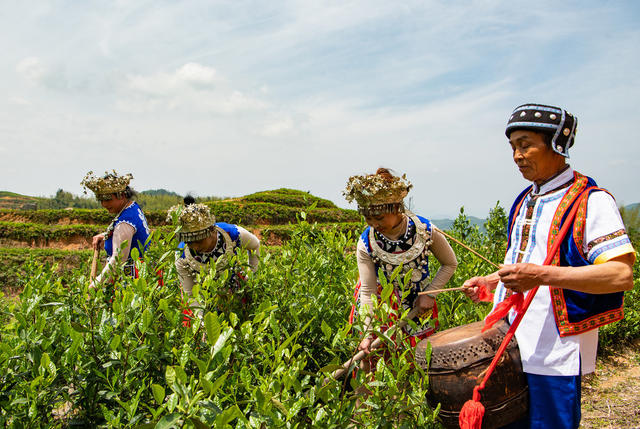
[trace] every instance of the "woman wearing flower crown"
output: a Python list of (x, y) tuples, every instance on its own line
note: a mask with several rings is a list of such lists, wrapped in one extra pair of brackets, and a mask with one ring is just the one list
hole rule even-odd
[[(432, 308), (432, 318), (437, 320), (437, 309), (434, 298), (427, 295), (417, 295), (420, 292), (442, 288), (453, 274), (457, 265), (456, 257), (451, 247), (443, 236), (437, 229), (433, 229), (429, 220), (406, 210), (403, 200), (413, 186), (403, 177), (394, 176), (387, 168), (379, 168), (375, 175), (351, 176), (344, 192), (346, 199), (350, 202), (355, 200), (358, 204), (358, 211), (364, 216), (368, 226), (362, 234), (357, 245), (357, 259), (360, 281), (356, 291), (358, 305), (367, 315), (372, 313), (372, 296), (379, 293), (378, 270), (382, 269), (386, 278), (390, 278), (391, 274), (398, 266), (402, 265), (401, 271), (394, 281), (395, 303), (401, 302), (403, 309), (419, 308), (426, 312)], [(413, 347), (419, 340), (432, 334), (435, 330), (428, 321), (423, 322), (416, 317), (417, 330), (407, 326), (403, 329), (409, 336)], [(428, 257), (432, 253), (441, 265), (431, 280), (429, 274)], [(406, 296), (402, 296), (398, 280), (403, 278), (410, 270), (412, 273)], [(358, 349), (370, 352), (371, 336), (364, 336)], [(355, 304), (350, 317), (351, 324), (357, 308)], [(365, 326), (369, 326), (370, 318), (365, 317)]]
[[(230, 266), (231, 259), (241, 248), (248, 252), (248, 261), (250, 270), (255, 272), (259, 263), (259, 253), (260, 241), (256, 236), (240, 226), (216, 221), (208, 206), (194, 203), (192, 198), (186, 197), (184, 206), (174, 206), (169, 211), (169, 218), (176, 216), (180, 229), (177, 234), (183, 251), (180, 257), (176, 259), (175, 265), (183, 291), (190, 299), (197, 276), (203, 268), (214, 261), (216, 272), (221, 272), (230, 267), (229, 287), (231, 291), (238, 290), (239, 282), (244, 279), (244, 274), (238, 265)], [(196, 301), (191, 301), (190, 306), (194, 308), (202, 306)], [(247, 298), (242, 297), (243, 304)]]
[(135, 272), (134, 263), (131, 257), (131, 251), (134, 247), (142, 257), (150, 233), (146, 219), (139, 205), (133, 200), (136, 195), (135, 191), (129, 187), (130, 180), (134, 177), (130, 174), (119, 176), (114, 170), (101, 177), (93, 176), (93, 172), (88, 172), (81, 184), (92, 191), (101, 204), (110, 214), (115, 215), (106, 232), (93, 236), (92, 245), (94, 249), (100, 249), (103, 243), (108, 257), (108, 261), (101, 273), (91, 282), (90, 288), (105, 281), (111, 271), (115, 269), (123, 261), (125, 273), (133, 277)]

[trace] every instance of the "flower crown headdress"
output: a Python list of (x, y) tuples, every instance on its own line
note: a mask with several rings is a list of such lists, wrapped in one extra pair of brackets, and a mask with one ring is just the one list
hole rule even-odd
[(124, 192), (133, 178), (132, 174), (128, 174), (120, 176), (114, 169), (112, 172), (105, 172), (105, 176), (101, 177), (94, 176), (93, 171), (89, 171), (81, 182), (86, 192), (86, 188), (92, 190), (98, 200), (107, 200), (111, 198), (113, 194), (116, 194)]
[(368, 175), (356, 175), (349, 178), (343, 194), (348, 202), (356, 201), (358, 205), (358, 211), (365, 216), (375, 215), (385, 213), (395, 213), (404, 211), (403, 200), (413, 186), (406, 178), (406, 175), (398, 176), (375, 174)]
[(190, 242), (197, 241), (209, 237), (215, 228), (215, 217), (210, 211), (209, 207), (204, 204), (190, 204), (186, 206), (178, 205), (169, 208), (167, 220), (171, 221), (173, 217), (176, 217), (180, 229), (177, 234), (179, 241)]

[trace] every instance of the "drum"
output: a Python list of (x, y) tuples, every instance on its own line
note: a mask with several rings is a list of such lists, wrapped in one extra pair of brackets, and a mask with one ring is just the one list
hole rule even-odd
[[(457, 327), (440, 332), (420, 342), (417, 346), (415, 354), (417, 363), (429, 374), (429, 391), (427, 395), (427, 401), (434, 410), (441, 403), (439, 414), (446, 428), (459, 428), (459, 411), (466, 401), (472, 399), (474, 387), (480, 383), (509, 327), (506, 321), (501, 320), (482, 334), (483, 321)], [(485, 408), (482, 428), (493, 428), (503, 426), (527, 416), (528, 408), (528, 388), (526, 378), (523, 372), (518, 346), (514, 336), (484, 388), (480, 391), (481, 402)], [(431, 345), (430, 362), (427, 356), (427, 344)]]

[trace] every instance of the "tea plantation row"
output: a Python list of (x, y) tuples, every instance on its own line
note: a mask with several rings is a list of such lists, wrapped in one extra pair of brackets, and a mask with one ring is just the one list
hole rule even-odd
[[(183, 301), (173, 264), (177, 247), (171, 230), (159, 229), (153, 236), (137, 279), (118, 278), (114, 292), (108, 289), (88, 290), (88, 253), (78, 253), (80, 269), (55, 271), (48, 263), (26, 258), (17, 286), (23, 290), (18, 300), (0, 300), (0, 424), (9, 427), (56, 427), (60, 426), (161, 428), (178, 427), (420, 427), (437, 427), (437, 409), (431, 409), (424, 400), (429, 375), (413, 363), (412, 350), (384, 336), (389, 354), (377, 362), (374, 380), (361, 374), (325, 384), (325, 377), (356, 350), (362, 325), (347, 323), (357, 271), (354, 250), (358, 234), (307, 222), (304, 213), (281, 247), (262, 250), (260, 268), (250, 276), (240, 292), (252, 297), (247, 305), (229, 297), (226, 281), (227, 272), (217, 278), (212, 270), (200, 274), (200, 285), (193, 290), (205, 309), (201, 317), (194, 317), (185, 325)], [(461, 213), (450, 232), (497, 263), (502, 260), (505, 244), (505, 212), (498, 206), (491, 213), (483, 234)], [(487, 305), (475, 306), (458, 291), (438, 295), (441, 330), (481, 319), (489, 309)], [(640, 336), (640, 294), (637, 288), (626, 294), (626, 320), (601, 330), (602, 343), (609, 345)], [(458, 286), (468, 277), (491, 272), (490, 266), (454, 245), (460, 264), (449, 286)], [(377, 306), (377, 324), (385, 323), (391, 310), (386, 302)], [(64, 264), (62, 254), (54, 252), (43, 256)], [(6, 251), (17, 259), (26, 256), (18, 251)], [(239, 255), (238, 263), (246, 265), (246, 255)], [(354, 393), (366, 389), (371, 393), (366, 397)], [(390, 286), (383, 282), (384, 293)]]

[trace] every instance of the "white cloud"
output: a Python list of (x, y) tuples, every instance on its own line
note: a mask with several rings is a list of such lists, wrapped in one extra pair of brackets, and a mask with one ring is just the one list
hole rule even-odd
[(283, 135), (293, 130), (294, 126), (294, 122), (292, 118), (287, 115), (277, 117), (270, 120), (265, 124), (261, 131), (261, 135), (268, 137), (275, 137)]
[[(0, 158), (0, 182), (15, 189), (29, 182), (37, 194), (55, 193), (56, 188), (39, 190), (46, 185), (73, 189), (86, 170), (132, 170), (141, 189), (161, 186), (179, 191), (193, 190), (202, 195), (237, 195), (269, 187), (289, 186), (306, 189), (345, 205), (340, 192), (348, 175), (386, 165), (407, 173), (415, 184), (414, 203), (424, 214), (455, 213), (463, 203), (471, 214), (482, 214), (499, 198), (506, 205), (524, 183), (513, 168), (502, 129), (513, 106), (531, 100), (566, 106), (581, 118), (579, 139), (571, 160), (607, 186), (614, 181), (614, 193), (629, 202), (636, 201), (637, 164), (611, 168), (604, 156), (604, 142), (612, 160), (640, 160), (635, 142), (635, 101), (638, 97), (637, 13), (624, 3), (586, 1), (579, 7), (545, 1), (528, 7), (496, 0), (481, 0), (452, 4), (440, 1), (332, 0), (320, 3), (297, 0), (274, 2), (134, 2), (73, 3), (73, 7), (37, 7), (0, 1), (0, 23), (13, 37), (0, 40), (0, 92), (0, 132), (11, 149)], [(215, 168), (193, 168), (186, 175), (183, 167), (206, 159), (220, 159)], [(33, 159), (20, 175), (7, 174), (15, 165), (24, 165), (24, 159)], [(54, 184), (34, 180), (44, 175), (57, 178)], [(70, 178), (67, 184), (57, 172), (63, 169)], [(143, 163), (130, 154), (145, 154)]]
[(30, 101), (22, 97), (9, 97), (8, 102), (11, 104), (21, 106), (27, 106), (32, 105)]
[(260, 111), (268, 108), (270, 104), (258, 97), (247, 94), (232, 87), (232, 82), (220, 77), (214, 68), (191, 62), (184, 65), (170, 73), (164, 72), (145, 75), (128, 75), (120, 90), (117, 106), (120, 110), (131, 113), (181, 110), (186, 113), (191, 112), (222, 114), (231, 114)]
[(47, 68), (39, 58), (35, 57), (27, 57), (22, 60), (18, 63), (16, 67), (16, 71), (25, 79), (26, 79), (32, 83), (37, 84), (41, 82), (45, 77), (47, 73)]
[(197, 86), (207, 87), (211, 85), (215, 82), (216, 74), (216, 70), (210, 67), (203, 66), (196, 63), (187, 63), (176, 71), (176, 77), (185, 82)]

